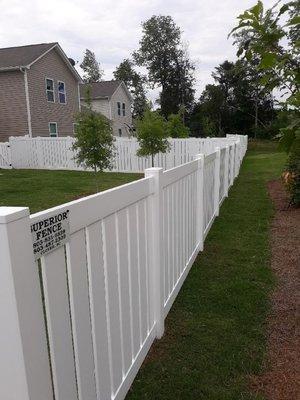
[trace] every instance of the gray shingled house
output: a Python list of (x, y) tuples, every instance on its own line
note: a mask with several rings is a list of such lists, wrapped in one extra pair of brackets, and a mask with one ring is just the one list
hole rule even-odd
[(33, 45), (5, 48), (0, 49), (0, 141), (5, 141), (11, 136), (20, 136), (24, 135), (35, 136), (66, 136), (73, 135), (74, 129), (75, 115), (80, 109), (79, 84), (82, 79), (58, 43), (44, 43)]
[(124, 82), (113, 80), (111, 81), (104, 81), (87, 84), (80, 84), (80, 96), (82, 105), (85, 105), (86, 93), (88, 88), (90, 88), (91, 105), (93, 110), (102, 114), (112, 121), (113, 127), (113, 132), (115, 136), (125, 137), (130, 135), (132, 124), (132, 114), (131, 109), (132, 101), (132, 97)]

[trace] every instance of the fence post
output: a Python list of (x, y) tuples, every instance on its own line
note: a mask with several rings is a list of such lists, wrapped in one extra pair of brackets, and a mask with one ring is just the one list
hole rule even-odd
[(219, 201), (220, 181), (220, 148), (218, 147), (217, 146), (215, 150), (217, 154), (216, 156), (214, 174), (214, 204), (215, 216), (218, 216), (219, 214)]
[(224, 191), (225, 197), (228, 197), (228, 191), (230, 182), (229, 181), (229, 147), (227, 144), (225, 147), (225, 177), (224, 184), (225, 186)]
[(164, 331), (164, 295), (163, 291), (164, 285), (164, 272), (163, 253), (164, 249), (163, 242), (163, 228), (162, 224), (163, 218), (163, 210), (162, 183), (161, 181), (163, 170), (162, 168), (149, 168), (145, 170), (145, 177), (152, 177), (154, 193), (152, 199), (151, 222), (151, 269), (153, 274), (152, 285), (152, 294), (151, 299), (154, 312), (154, 318), (156, 322), (156, 338), (162, 338)]
[(41, 294), (37, 266), (34, 261), (29, 221), (29, 209), (22, 207), (0, 207), (0, 313), (1, 329), (0, 352), (0, 398), (14, 400), (53, 400), (50, 370), (47, 348)]
[(198, 249), (198, 251), (203, 251), (204, 243), (204, 154), (195, 154), (194, 159), (198, 161), (197, 177), (196, 210), (196, 234)]

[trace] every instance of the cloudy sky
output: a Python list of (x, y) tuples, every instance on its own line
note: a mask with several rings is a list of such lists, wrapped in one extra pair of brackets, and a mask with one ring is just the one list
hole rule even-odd
[[(215, 66), (226, 59), (233, 60), (235, 56), (235, 50), (231, 40), (227, 40), (227, 34), (235, 25), (237, 15), (245, 9), (255, 4), (256, 0), (107, 0), (0, 0), (0, 47), (6, 47), (47, 42), (59, 42), (66, 54), (80, 63), (86, 48), (93, 50), (105, 71), (104, 79), (111, 79), (113, 70), (125, 58), (129, 57), (133, 50), (137, 49), (142, 32), (141, 23), (153, 15), (170, 15), (181, 28), (183, 32), (183, 40), (189, 44), (190, 57), (196, 64), (197, 98), (207, 83), (211, 82), (211, 73)], [(265, 6), (269, 7), (276, 0), (264, 0)], [(155, 96), (155, 91), (151, 96)]]

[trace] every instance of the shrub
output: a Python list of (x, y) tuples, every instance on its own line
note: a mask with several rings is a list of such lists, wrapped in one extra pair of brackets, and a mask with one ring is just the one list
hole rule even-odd
[(294, 142), (294, 143), (289, 155), (285, 171), (282, 176), (285, 185), (290, 194), (291, 199), (291, 203), (297, 205), (295, 206), (300, 206), (300, 138)]

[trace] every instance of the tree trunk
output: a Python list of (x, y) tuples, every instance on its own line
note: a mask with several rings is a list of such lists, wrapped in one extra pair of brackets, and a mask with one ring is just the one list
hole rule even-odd
[(151, 154), (152, 167), (154, 167), (154, 154)]
[(94, 175), (95, 179), (96, 191), (99, 192), (99, 187), (97, 179), (97, 168), (98, 167), (94, 166)]
[(257, 134), (258, 122), (258, 101), (256, 97), (255, 102), (255, 129), (254, 138), (256, 139)]

